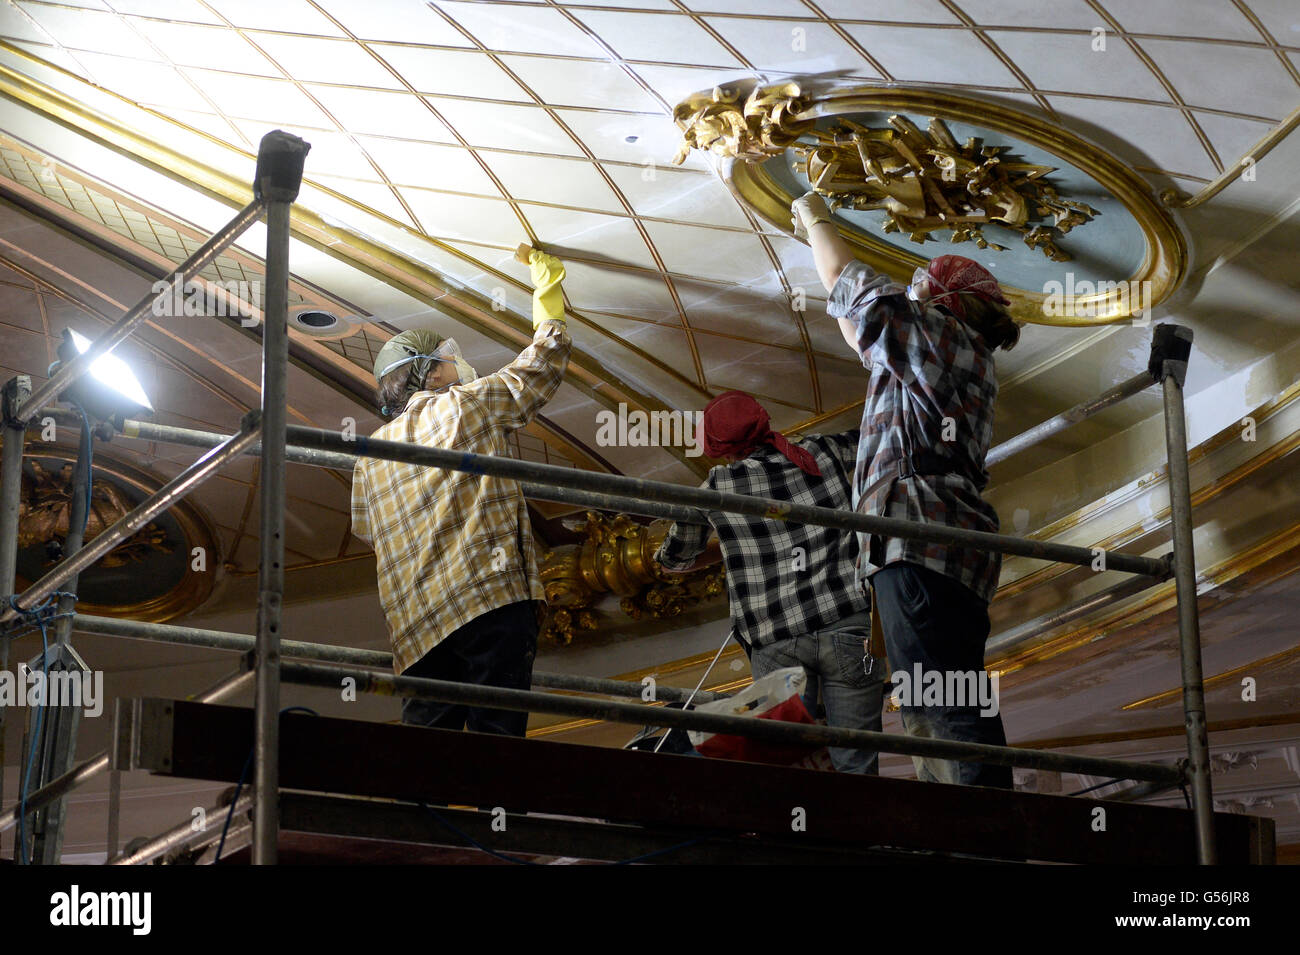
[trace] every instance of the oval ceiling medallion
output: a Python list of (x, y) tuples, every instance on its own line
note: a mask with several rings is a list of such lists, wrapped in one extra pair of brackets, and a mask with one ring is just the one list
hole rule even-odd
[[(185, 614), (202, 604), (212, 592), (216, 571), (221, 565), (214, 534), (199, 509), (183, 499), (79, 575), (77, 612), (127, 617), (157, 623)], [(54, 567), (63, 556), (62, 547), (70, 518), (71, 474), (77, 452), (55, 445), (28, 446), (23, 459), (16, 589), (19, 593)], [(93, 485), (85, 538), (87, 543), (159, 489), (166, 481), (121, 461), (98, 446), (93, 457)]]
[(827, 197), (841, 232), (862, 261), (905, 284), (928, 259), (948, 253), (965, 255), (990, 268), (1012, 301), (1011, 310), (1017, 321), (1062, 326), (1100, 325), (1128, 319), (1141, 322), (1182, 283), (1187, 267), (1187, 247), (1182, 232), (1146, 182), (1109, 153), (1051, 122), (1003, 105), (936, 90), (794, 81), (765, 86), (747, 79), (691, 95), (678, 105), (673, 116), (685, 135), (677, 163), (695, 148), (720, 156), (720, 172), (734, 193), (765, 220), (788, 234), (791, 230), (790, 201), (811, 189)]

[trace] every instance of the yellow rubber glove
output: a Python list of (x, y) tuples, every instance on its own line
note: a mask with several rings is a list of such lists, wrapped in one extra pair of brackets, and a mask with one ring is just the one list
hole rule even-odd
[(535, 290), (533, 294), (533, 328), (538, 328), (541, 323), (549, 320), (562, 322), (566, 322), (561, 284), (566, 275), (564, 264), (558, 259), (541, 251), (533, 250), (529, 256), (531, 277)]

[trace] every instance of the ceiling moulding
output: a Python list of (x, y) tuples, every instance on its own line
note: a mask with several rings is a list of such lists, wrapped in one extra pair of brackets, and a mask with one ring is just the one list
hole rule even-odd
[[(1197, 583), (1200, 596), (1210, 595), (1213, 608), (1233, 597), (1223, 587), (1300, 546), (1300, 494), (1289, 481), (1290, 457), (1300, 446), (1300, 433), (1295, 420), (1300, 413), (1300, 384), (1257, 412), (1260, 450), (1249, 454), (1257, 445), (1243, 440), (1241, 427), (1231, 427), (1200, 446), (1191, 463), (1199, 473), (1192, 503), (1199, 512), (1196, 540), (1199, 569)], [(1004, 674), (1086, 645), (1174, 606), (1174, 584), (1166, 582), (1106, 607), (1054, 636), (1048, 628), (996, 650), (1001, 635), (1022, 627), (1044, 607), (1064, 607), (1102, 590), (1102, 576), (1052, 564), (1001, 587), (994, 603), (994, 634), (989, 643)], [(1122, 489), (1122, 501), (1109, 500), (1090, 507), (1086, 516), (1070, 515), (1072, 535), (1067, 539), (1040, 531), (1030, 537), (1073, 543), (1093, 542), (1108, 551), (1121, 546), (1139, 552), (1168, 550), (1168, 506), (1160, 502), (1166, 486), (1161, 470)], [(1290, 493), (1259, 494), (1258, 487), (1286, 488)], [(1142, 517), (1137, 523), (1117, 528), (1136, 514)], [(1090, 527), (1086, 525), (1106, 520), (1110, 526)]]
[[(1300, 447), (1300, 381), (1249, 412), (1252, 440), (1243, 440), (1244, 423), (1234, 421), (1189, 450), (1189, 466), (1195, 469), (1192, 502), (1194, 507), (1210, 503), (1227, 491), (1240, 485), (1261, 468), (1278, 461)], [(1169, 518), (1167, 503), (1154, 509), (1148, 503), (1152, 489), (1166, 486), (1166, 466), (1163, 462), (1104, 495), (1024, 535), (1028, 538), (1112, 549), (1126, 546)], [(1050, 565), (1026, 573), (1003, 585), (998, 592), (1012, 597), (1026, 587), (1070, 572), (1070, 566)], [(1030, 562), (1010, 555), (1004, 562), (1004, 578)], [(1161, 428), (1158, 416), (1132, 426)], [(1014, 496), (1015, 484), (1001, 492)], [(1135, 522), (1130, 519), (1138, 513), (1142, 518)], [(1208, 480), (1200, 477), (1208, 471)]]
[(1187, 194), (1174, 189), (1165, 190), (1160, 195), (1160, 199), (1172, 208), (1183, 209), (1195, 208), (1213, 198), (1234, 182), (1253, 170), (1254, 165), (1300, 126), (1300, 107), (1298, 107), (1250, 148), (1236, 165), (1229, 166), (1215, 179), (1195, 194)]
[[(1140, 597), (1112, 605), (1092, 619), (1043, 640), (1026, 649), (1011, 646), (1006, 652), (986, 659), (986, 668), (1000, 672), (1004, 681), (1008, 676), (1077, 651), (1090, 649), (1098, 653), (1113, 654), (1149, 634), (1153, 629), (1175, 625), (1177, 605), (1174, 582), (1170, 581), (1144, 592)], [(1229, 560), (1206, 568), (1198, 576), (1211, 579), (1216, 588), (1229, 580), (1243, 581), (1251, 589), (1295, 572), (1300, 565), (1300, 524), (1296, 524)], [(1222, 599), (1205, 599), (1206, 586), (1198, 585), (1198, 605), (1203, 616), (1233, 604), (1243, 596), (1249, 598), (1249, 591)], [(1284, 665), (1296, 658), (1293, 646), (1263, 659)], [(1002, 685), (1006, 688), (1040, 679), (1051, 674), (1036, 671)], [(1058, 668), (1079, 665), (1075, 661), (1058, 661)], [(1215, 686), (1228, 678), (1223, 674), (1215, 674)], [(1128, 709), (1147, 700), (1139, 700), (1121, 707)]]
[(764, 86), (757, 80), (740, 80), (686, 97), (673, 112), (684, 137), (679, 161), (693, 149), (709, 150), (717, 157), (720, 174), (740, 200), (779, 230), (790, 233), (792, 200), (810, 189), (828, 198), (840, 231), (860, 260), (903, 283), (929, 260), (909, 247), (937, 239), (989, 266), (1012, 301), (1011, 312), (1019, 322), (1061, 326), (1103, 325), (1122, 321), (1149, 322), (1151, 310), (1177, 290), (1188, 270), (1188, 244), (1181, 227), (1133, 169), (1096, 145), (1047, 120), (998, 103), (934, 89), (854, 84), (811, 78)]
[[(1249, 480), (1269, 465), (1276, 465), (1300, 447), (1300, 382), (1254, 411), (1256, 442), (1242, 441), (1242, 427), (1234, 423), (1189, 452), (1189, 464), (1196, 469), (1197, 484), (1192, 495), (1193, 508), (1211, 505), (1232, 492), (1250, 490)], [(1029, 539), (1098, 547), (1111, 551), (1132, 546), (1167, 527), (1169, 516), (1164, 465), (1139, 476), (1099, 499), (1025, 535)], [(1051, 605), (1063, 605), (1087, 595), (1082, 588), (1068, 586), (1068, 579), (1077, 569), (1068, 565), (1052, 564), (1028, 569), (1029, 560), (1009, 556), (1004, 562), (1004, 583), (998, 588), (996, 618), (1009, 602), (1036, 592), (1034, 607), (1043, 601), (1041, 587), (1054, 585)], [(1021, 621), (1010, 617), (996, 621), (997, 630), (1011, 629)], [(1155, 491), (1165, 496), (1163, 504), (1152, 499)], [(1224, 565), (1230, 572), (1233, 566), (1229, 559)], [(1208, 480), (1199, 480), (1208, 471)]]
[[(467, 288), (453, 288), (445, 277), (414, 259), (306, 207), (300, 199), (292, 209), (293, 237), (465, 324), (504, 347), (519, 351), (531, 341), (531, 322)], [(11, 67), (0, 65), (0, 95), (67, 129), (232, 208), (243, 208), (252, 198), (251, 184), (175, 149)], [(574, 347), (565, 380), (601, 404), (614, 410), (622, 403), (630, 410), (670, 411), (662, 401), (632, 386), (589, 352)], [(96, 97), (108, 96), (126, 108), (147, 114), (151, 121), (204, 140), (212, 148), (252, 164), (254, 155), (136, 105), (125, 98), (99, 88), (10, 43), (0, 40), (0, 50), (55, 72)], [(448, 244), (426, 236), (308, 178), (303, 183), (385, 223), (409, 237), (468, 263), (502, 283), (532, 293), (521, 282)], [(569, 310), (570, 321), (584, 326), (668, 377), (703, 404), (710, 396), (668, 364), (615, 337), (599, 325)], [(707, 471), (707, 463), (687, 456), (682, 448), (666, 447), (662, 449), (701, 478)]]

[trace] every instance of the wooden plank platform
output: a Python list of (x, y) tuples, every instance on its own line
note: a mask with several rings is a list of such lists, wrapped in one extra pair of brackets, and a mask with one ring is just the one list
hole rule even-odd
[[(283, 789), (431, 803), (592, 818), (677, 835), (765, 840), (776, 851), (805, 845), (809, 850), (924, 850), (1012, 860), (1122, 864), (1195, 864), (1193, 814), (1181, 809), (842, 774), (338, 719), (288, 712), (281, 720), (280, 781)], [(131, 702), (133, 718), (120, 721), (129, 738), (130, 766), (169, 776), (238, 782), (252, 748), (253, 713), (245, 708), (147, 698)], [(1272, 863), (1274, 828), (1269, 819), (1220, 813), (1214, 816), (1222, 864)], [(1105, 830), (1098, 829), (1097, 808), (1104, 810)]]

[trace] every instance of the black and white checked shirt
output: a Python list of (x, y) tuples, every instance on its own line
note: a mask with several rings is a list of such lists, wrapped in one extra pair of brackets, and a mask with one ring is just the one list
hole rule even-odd
[[(857, 543), (852, 532), (733, 513), (710, 512), (710, 521), (718, 536), (724, 561), (733, 633), (751, 646), (766, 646), (783, 639), (824, 629), (845, 617), (869, 610), (869, 601), (857, 583), (855, 571)], [(814, 456), (823, 477), (810, 476), (769, 445), (760, 445), (750, 456), (738, 462), (713, 468), (702, 486), (707, 489), (826, 508), (849, 509), (852, 503), (851, 475), (857, 455), (858, 431), (812, 436), (796, 443)], [(711, 528), (706, 525), (674, 523), (655, 557), (667, 570), (687, 570), (705, 549)]]
[[(979, 334), (942, 308), (923, 308), (906, 297), (904, 288), (858, 261), (845, 266), (832, 291), (827, 310), (833, 318), (846, 318), (856, 326), (857, 349), (864, 365), (870, 368), (854, 482), (854, 507), (859, 513), (996, 533), (1000, 527), (996, 510), (980, 496), (989, 479), (983, 463), (990, 444), (998, 385), (992, 352)], [(957, 580), (988, 602), (996, 591), (1002, 555), (980, 550), (861, 534), (861, 574), (866, 577), (890, 563), (904, 561), (919, 564)]]

